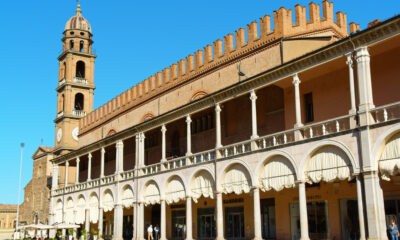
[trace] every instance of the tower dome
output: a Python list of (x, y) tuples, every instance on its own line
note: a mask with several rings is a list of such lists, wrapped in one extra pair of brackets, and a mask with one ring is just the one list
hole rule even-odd
[(83, 17), (82, 16), (82, 12), (80, 8), (80, 5), (78, 5), (78, 7), (76, 11), (76, 15), (70, 18), (67, 22), (65, 26), (65, 31), (70, 30), (80, 30), (87, 31), (91, 33), (91, 27), (88, 21)]

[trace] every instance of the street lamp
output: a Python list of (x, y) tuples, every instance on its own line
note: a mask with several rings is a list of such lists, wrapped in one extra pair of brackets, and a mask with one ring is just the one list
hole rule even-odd
[[(20, 199), (20, 193), (21, 183), (22, 167), (23, 153), (24, 143), (21, 143), (21, 152), (20, 165), (19, 182), (18, 195), (17, 210), (17, 214), (16, 227), (16, 231), (17, 233), (19, 222), (19, 211), (20, 203), (19, 205)], [(15, 235), (14, 233), (14, 237), (15, 239)], [(19, 239), (19, 236), (18, 237)]]

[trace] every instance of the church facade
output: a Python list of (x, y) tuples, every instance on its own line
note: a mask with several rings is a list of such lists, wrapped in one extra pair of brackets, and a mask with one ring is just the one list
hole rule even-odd
[(80, 235), (83, 229), (103, 239), (145, 239), (148, 225), (159, 226), (162, 239), (387, 239), (386, 224), (389, 219), (400, 219), (400, 180), (399, 176), (400, 152), (400, 71), (396, 58), (400, 53), (400, 17), (371, 22), (367, 29), (361, 31), (356, 23), (351, 23), (349, 35), (346, 14), (338, 11), (334, 17), (333, 3), (325, 0), (321, 4), (309, 3), (309, 21), (304, 6), (296, 5), (293, 13), (296, 21), (292, 23), (292, 9), (281, 8), (273, 12), (273, 27), (269, 14), (212, 43), (144, 80), (93, 111), (94, 69), (96, 55), (92, 53), (92, 28), (79, 7), (63, 31), (63, 51), (58, 59), (60, 63), (57, 96), (56, 135), (52, 161), (52, 181), (49, 212), (49, 224), (76, 224), (81, 226), (75, 234)]

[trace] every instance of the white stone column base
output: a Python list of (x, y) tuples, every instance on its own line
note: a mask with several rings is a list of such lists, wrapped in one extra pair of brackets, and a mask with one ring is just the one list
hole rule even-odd
[(225, 238), (223, 237), (217, 237), (216, 240), (225, 240)]

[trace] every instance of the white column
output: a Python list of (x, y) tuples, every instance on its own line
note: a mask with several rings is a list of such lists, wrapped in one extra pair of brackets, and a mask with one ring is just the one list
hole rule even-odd
[(101, 149), (101, 155), (100, 170), (100, 178), (103, 178), (104, 176), (104, 170), (105, 154), (105, 149), (103, 146)]
[(187, 130), (187, 149), (186, 156), (188, 156), (192, 154), (191, 147), (191, 125), (192, 121), (190, 115), (187, 115), (186, 118), (187, 128), (186, 132)]
[(64, 187), (67, 187), (68, 185), (68, 176), (69, 178), (68, 174), (69, 166), (69, 161), (66, 161), (65, 166), (65, 180)]
[(367, 111), (372, 108), (374, 108), (372, 89), (371, 77), (370, 62), (370, 56), (367, 47), (362, 47), (356, 50), (357, 71), (359, 98), (359, 111), (364, 112), (362, 111)]
[(192, 200), (190, 196), (189, 195), (186, 199), (186, 240), (190, 240), (193, 239), (192, 236)]
[(59, 167), (58, 165), (54, 165), (53, 168), (52, 183), (52, 190), (54, 190), (58, 188), (58, 183), (59, 171)]
[(221, 192), (217, 192), (216, 195), (216, 199), (217, 217), (217, 240), (222, 240), (224, 239), (223, 224), (223, 209), (222, 194)]
[(303, 126), (301, 119), (301, 115), (300, 98), (300, 94), (299, 85), (301, 82), (297, 74), (293, 75), (293, 80), (292, 82), (294, 86), (295, 96), (295, 110), (296, 122), (294, 127), (299, 127)]
[(139, 157), (140, 167), (146, 166), (145, 165), (145, 135), (142, 131), (142, 133), (140, 133), (140, 142)]
[(139, 168), (140, 166), (140, 133), (138, 133), (137, 135), (136, 133), (135, 140), (135, 168)]
[(257, 118), (256, 107), (256, 103), (257, 97), (254, 90), (251, 90), (250, 94), (251, 106), (251, 110), (252, 128), (252, 132), (251, 139), (253, 139), (258, 138), (257, 127)]
[(259, 188), (254, 188), (253, 192), (254, 206), (254, 232), (255, 236), (254, 239), (257, 240), (262, 240), (261, 221), (261, 217), (260, 198)]
[(162, 199), (161, 202), (161, 222), (160, 231), (161, 233), (160, 240), (164, 240), (168, 239), (166, 237), (166, 204), (164, 199)]
[(137, 211), (138, 213), (137, 208), (137, 204), (138, 203), (134, 202), (133, 207), (133, 235), (132, 240), (136, 240), (137, 238)]
[(300, 222), (301, 240), (309, 240), (308, 225), (307, 206), (306, 195), (305, 188), (305, 184), (304, 182), (300, 182), (298, 183), (299, 195), (299, 204), (300, 218)]
[(80, 165), (79, 167), (80, 162), (80, 158), (78, 156), (76, 159), (76, 169), (75, 182), (76, 184), (79, 183), (79, 175)]
[(92, 155), (90, 152), (88, 155), (88, 176), (87, 181), (90, 181), (91, 179), (91, 165)]
[(145, 239), (144, 238), (144, 226), (145, 228), (144, 223), (144, 203), (140, 203), (140, 209), (139, 207), (140, 212), (138, 218), (139, 222), (138, 225), (139, 229), (138, 230), (140, 234), (139, 235), (139, 240)]
[(102, 240), (104, 236), (102, 235), (104, 235), (103, 232), (103, 208), (100, 207), (99, 210), (98, 228), (98, 235), (102, 237), (99, 237), (100, 240)]
[(85, 228), (86, 234), (90, 233), (90, 220), (89, 209), (85, 209)]
[(355, 114), (356, 112), (356, 107), (355, 94), (354, 77), (353, 62), (352, 57), (352, 53), (348, 53), (350, 54), (346, 54), (347, 59), (346, 64), (348, 65), (349, 75), (349, 83), (350, 95), (350, 99), (351, 107), (349, 111), (349, 114)]
[(122, 240), (123, 234), (122, 236), (123, 220), (123, 208), (121, 204), (116, 204), (114, 207), (114, 229), (113, 240)]
[(123, 149), (124, 145), (122, 140), (119, 140), (116, 144), (116, 173), (124, 172), (123, 171)]
[(359, 225), (360, 231), (360, 240), (364, 240), (366, 239), (365, 234), (364, 212), (363, 203), (362, 192), (362, 188), (360, 176), (358, 176), (360, 175), (356, 176), (356, 183), (358, 210)]
[(221, 138), (221, 121), (220, 116), (221, 108), (219, 103), (217, 103), (215, 108), (216, 120), (216, 148), (218, 148), (222, 147)]
[(165, 162), (166, 160), (166, 133), (167, 129), (166, 129), (165, 125), (162, 125), (161, 129), (162, 135), (162, 153), (161, 162)]

